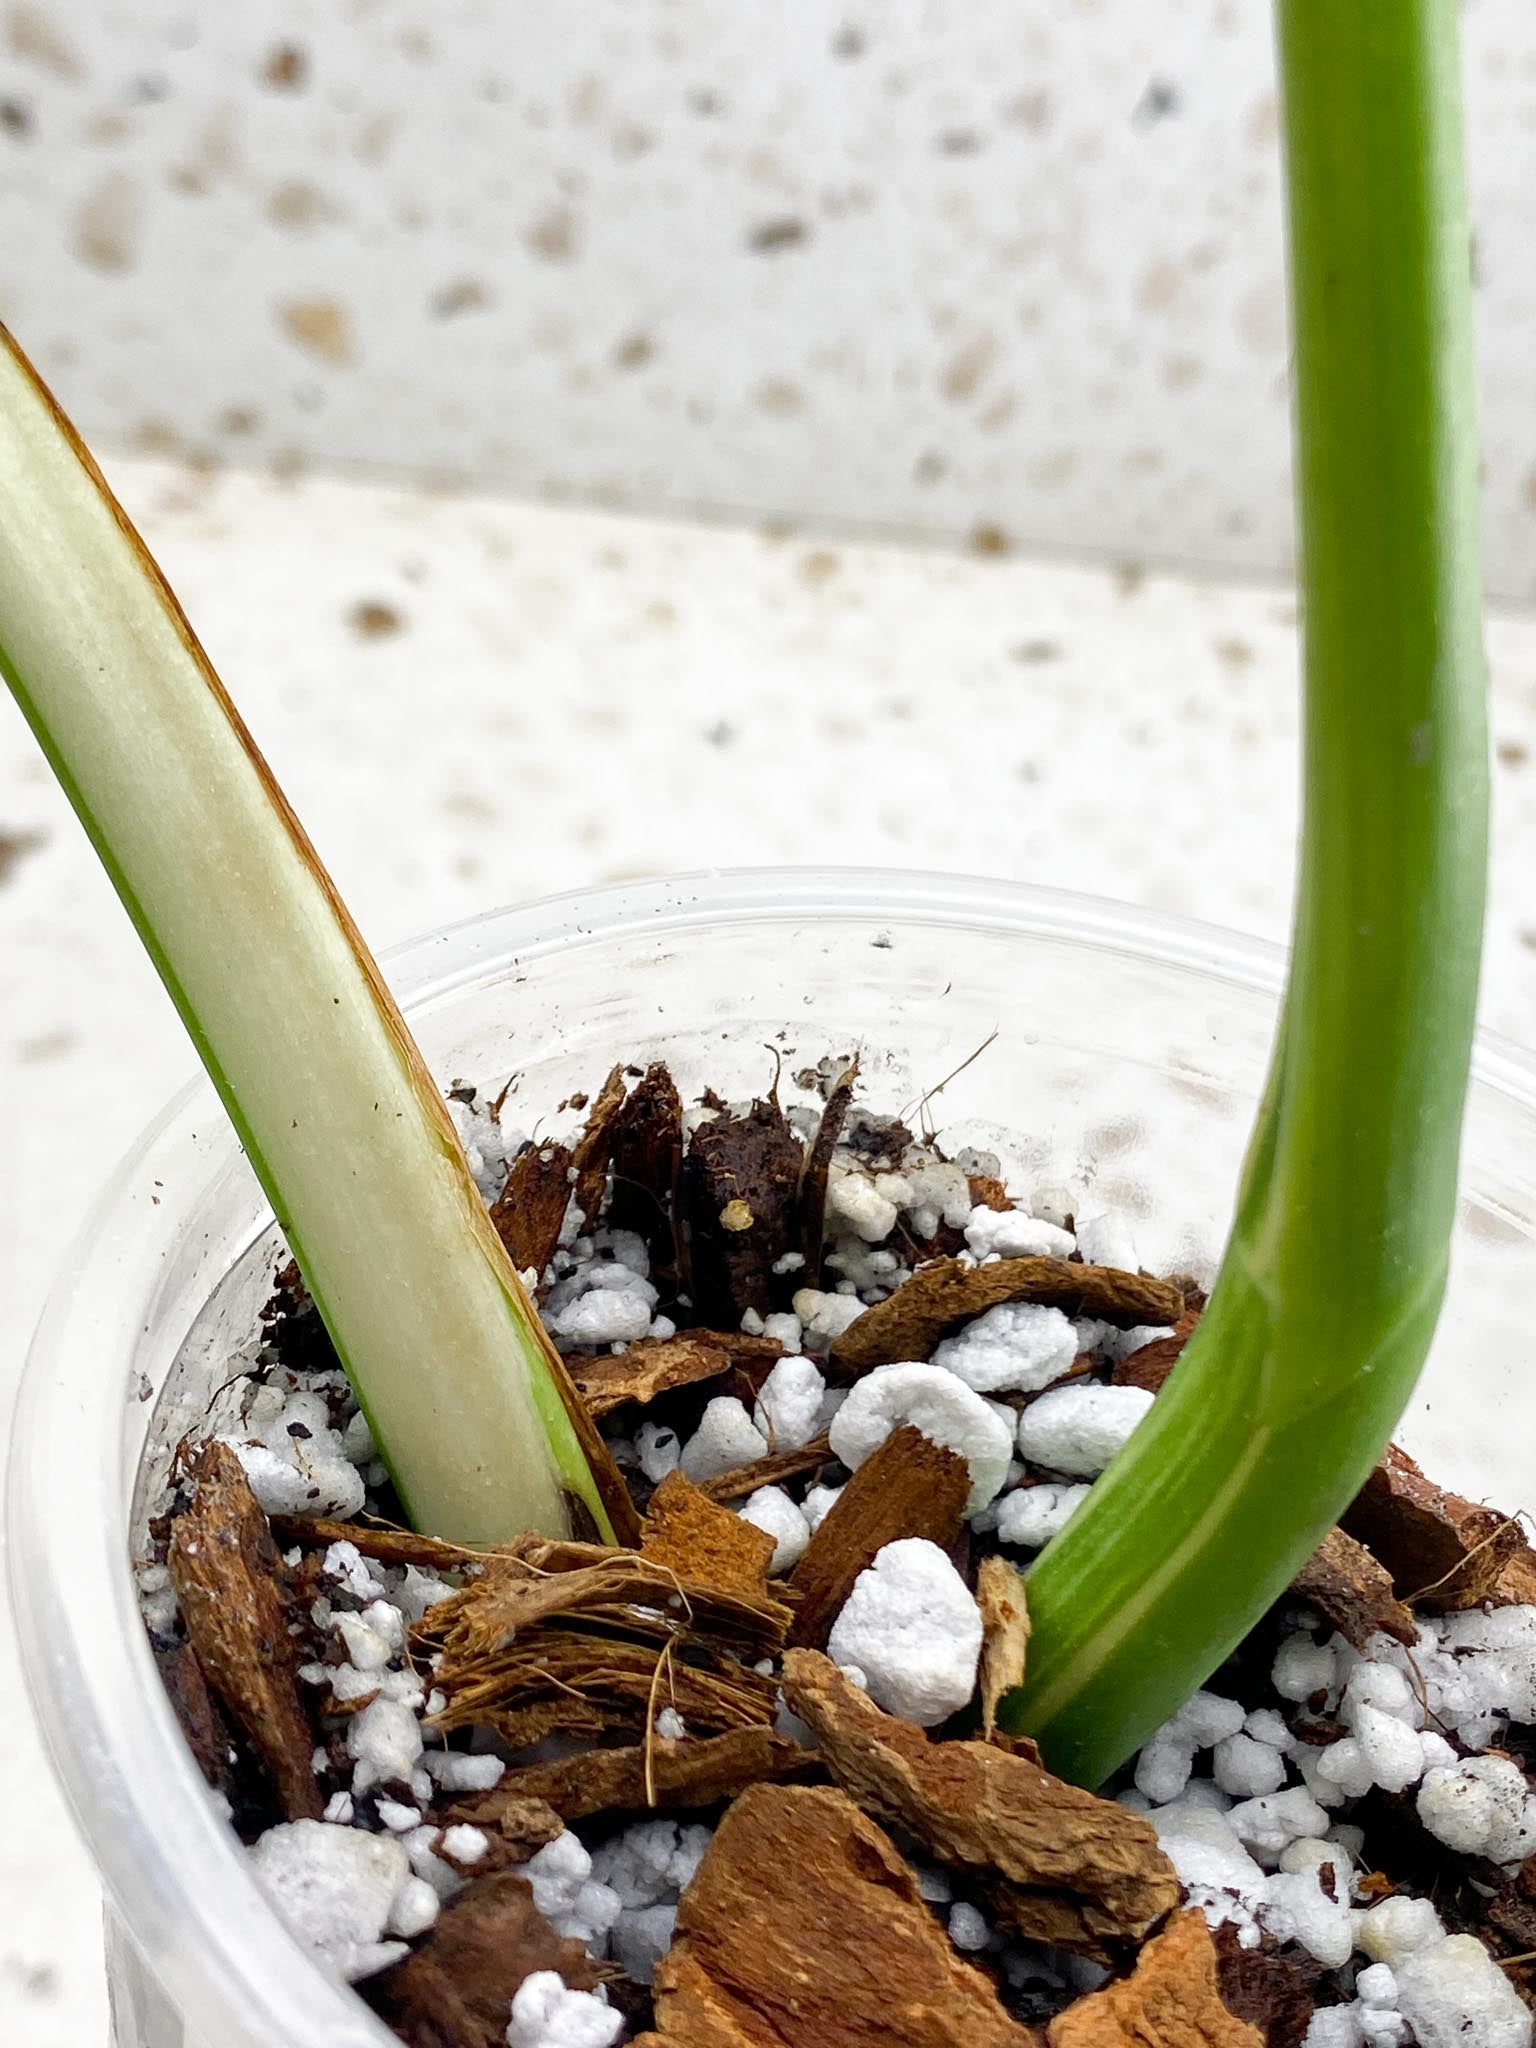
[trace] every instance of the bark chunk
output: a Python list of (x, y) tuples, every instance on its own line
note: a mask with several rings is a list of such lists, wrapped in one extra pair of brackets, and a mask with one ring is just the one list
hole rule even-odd
[(744, 1498), (762, 1486), (779, 1484), (785, 1480), (813, 1473), (832, 1459), (828, 1437), (820, 1436), (800, 1449), (775, 1453), (704, 1481), (699, 1490), (712, 1500), (727, 1501)]
[(701, 1809), (734, 1798), (751, 1784), (812, 1776), (821, 1769), (815, 1754), (764, 1726), (735, 1729), (715, 1737), (653, 1742), (648, 1758), (644, 1743), (511, 1769), (493, 1791), (457, 1802), (449, 1818), (504, 1831), (506, 1815), (515, 1819), (530, 1801), (546, 1805), (568, 1823), (594, 1815)]
[(440, 1730), (481, 1724), (494, 1728), (511, 1748), (521, 1748), (555, 1732), (600, 1737), (619, 1729), (647, 1730), (659, 1708), (671, 1705), (701, 1734), (773, 1722), (777, 1692), (771, 1675), (755, 1668), (781, 1650), (792, 1609), (777, 1597), (704, 1578), (696, 1556), (691, 1573), (632, 1551), (527, 1538), (481, 1560), (479, 1575), (426, 1611), (417, 1638), (441, 1654), (433, 1676), (447, 1703), (434, 1720)]
[(1058, 1307), (1071, 1317), (1088, 1317), (1129, 1329), (1143, 1325), (1176, 1325), (1183, 1311), (1183, 1295), (1173, 1284), (1144, 1275), (1043, 1256), (1000, 1259), (977, 1267), (949, 1257), (922, 1264), (894, 1294), (866, 1310), (832, 1342), (831, 1361), (848, 1372), (860, 1373), (897, 1360), (929, 1360), (941, 1339), (954, 1327), (1003, 1302), (1023, 1301)]
[(490, 1218), (519, 1273), (532, 1269), (539, 1283), (556, 1251), (571, 1192), (572, 1154), (563, 1144), (528, 1145), (513, 1162), (504, 1185), (490, 1209)]
[(642, 2038), (674, 2048), (1035, 2048), (1038, 2036), (1006, 2014), (988, 1977), (961, 1957), (922, 1901), (910, 1869), (885, 1835), (845, 1795), (833, 1789), (757, 1786), (729, 1809), (681, 1903), (677, 1941), (656, 1972), (656, 2035)]
[(726, 1333), (692, 1331), (670, 1339), (638, 1339), (617, 1355), (575, 1358), (568, 1363), (573, 1379), (592, 1416), (598, 1420), (625, 1404), (646, 1405), (664, 1393), (726, 1375), (743, 1355), (766, 1357), (770, 1365), (783, 1348), (769, 1340), (734, 1339)]
[(977, 1880), (1011, 1931), (1113, 1964), (1180, 1902), (1180, 1884), (1148, 1820), (1060, 1780), (1014, 1751), (978, 1741), (931, 1741), (925, 1732), (881, 1711), (825, 1657), (796, 1649), (785, 1658), (784, 1691), (789, 1705), (809, 1725), (834, 1779), (865, 1809), (903, 1829), (935, 1856)]
[(1524, 1545), (1518, 1521), (1435, 1486), (1410, 1457), (1393, 1445), (1385, 1455), (1341, 1520), (1343, 1528), (1367, 1547), (1391, 1575), (1399, 1599), (1433, 1613), (1474, 1606), (1491, 1593), (1504, 1570)]
[(804, 1149), (775, 1101), (757, 1101), (743, 1117), (720, 1115), (696, 1128), (682, 1170), (694, 1299), (704, 1321), (734, 1327), (748, 1309), (767, 1314), (786, 1290), (773, 1268), (788, 1253), (799, 1250), (799, 1192)]
[(617, 1123), (627, 1098), (623, 1065), (615, 1065), (609, 1072), (596, 1099), (591, 1104), (585, 1124), (572, 1149), (575, 1198), (587, 1228), (592, 1230), (602, 1207)]
[(996, 1739), (997, 1708), (1003, 1698), (1024, 1683), (1030, 1627), (1024, 1577), (1001, 1555), (991, 1555), (982, 1560), (977, 1577), (976, 1596), (983, 1620), (983, 1643), (978, 1678), (984, 1732), (988, 1740)]
[(1417, 1640), (1417, 1626), (1410, 1610), (1395, 1596), (1391, 1575), (1362, 1544), (1339, 1528), (1332, 1529), (1292, 1584), (1292, 1591), (1299, 1599), (1316, 1608), (1355, 1648), (1363, 1650), (1373, 1633), (1384, 1632), (1405, 1645)]
[(665, 1063), (652, 1063), (614, 1116), (611, 1135), (611, 1193), (606, 1221), (611, 1228), (633, 1230), (645, 1241), (652, 1264), (652, 1276), (665, 1290), (676, 1286), (680, 1274), (677, 1238), (683, 1141), (682, 1107), (677, 1088)]
[(1204, 1918), (1197, 1910), (1184, 1913), (1144, 1948), (1131, 1975), (1077, 2001), (1051, 2023), (1047, 2035), (1049, 2048), (1265, 2048), (1264, 2036), (1255, 2027), (1234, 2016), (1222, 2001), (1218, 1987), (1216, 1951)]
[(579, 1941), (559, 1936), (534, 1906), (531, 1886), (524, 1880), (506, 1873), (477, 1880), (444, 1909), (435, 1925), (411, 1955), (361, 1987), (370, 2004), (410, 2048), (504, 2048), (511, 2000), (526, 1977), (538, 1971), (555, 1970), (572, 1989), (593, 1990), (603, 1975)]
[(789, 1639), (798, 1646), (824, 1648), (831, 1626), (857, 1578), (887, 1543), (902, 1537), (925, 1537), (947, 1549), (959, 1533), (970, 1482), (966, 1459), (908, 1425), (892, 1433), (854, 1473), (817, 1530), (788, 1580), (799, 1601)]
[(801, 1243), (804, 1265), (800, 1278), (804, 1286), (819, 1288), (821, 1281), (828, 1179), (831, 1160), (851, 1106), (858, 1075), (858, 1059), (853, 1057), (828, 1097), (817, 1130), (806, 1151), (800, 1185)]
[(234, 1452), (215, 1441), (202, 1447), (191, 1464), (194, 1501), (171, 1525), (167, 1563), (195, 1657), (209, 1686), (270, 1772), (285, 1819), (321, 1818), (326, 1801), (311, 1765), (317, 1737), (300, 1699), (297, 1650), (288, 1629), (293, 1616), (279, 1579), (279, 1560), (266, 1520)]
[(686, 1576), (761, 1602), (771, 1598), (767, 1576), (775, 1548), (774, 1537), (708, 1498), (681, 1470), (668, 1473), (651, 1499), (642, 1526), (641, 1556), (672, 1571), (681, 1579)]
[(1200, 1319), (1200, 1310), (1187, 1307), (1176, 1323), (1171, 1336), (1155, 1339), (1115, 1363), (1111, 1373), (1112, 1384), (1135, 1386), (1155, 1394), (1160, 1392), (1179, 1360)]

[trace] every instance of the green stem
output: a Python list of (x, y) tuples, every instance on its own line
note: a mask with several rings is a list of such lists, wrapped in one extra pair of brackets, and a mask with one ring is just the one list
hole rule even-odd
[(1196, 1336), (1144, 1427), (1028, 1579), (1034, 1627), (1029, 1685), (1011, 1710), (1059, 1770), (1098, 1783), (1204, 1680), (1284, 1587), (1362, 1482), (1407, 1403), (1432, 1337), (1444, 1289), (1475, 1003), (1486, 875), (1487, 775), (1469, 251), (1457, 76), (1456, 9), (1448, 0), (1279, 0), (1278, 21), (1288, 183), (1305, 688), (1305, 804), (1291, 970), (1270, 1080), (1219, 1281)]
[(444, 1104), (355, 929), (154, 565), (85, 451), (5, 330), (0, 327), (0, 666), (116, 885), (223, 1099), (350, 1376), (410, 1514), (433, 1531), (478, 1544), (504, 1541), (526, 1527), (566, 1533), (573, 1495), (610, 1531), (603, 1493), (619, 1509), (628, 1499), (487, 1217)]

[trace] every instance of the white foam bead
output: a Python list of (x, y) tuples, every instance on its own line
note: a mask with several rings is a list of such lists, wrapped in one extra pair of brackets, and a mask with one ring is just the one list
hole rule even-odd
[(869, 1695), (882, 1707), (926, 1727), (938, 1724), (967, 1703), (973, 1693), (982, 1637), (981, 1616), (973, 1595), (942, 1549), (925, 1539), (909, 1538), (885, 1545), (859, 1577), (833, 1624), (828, 1641), (828, 1654), (839, 1666), (853, 1666), (862, 1672)]

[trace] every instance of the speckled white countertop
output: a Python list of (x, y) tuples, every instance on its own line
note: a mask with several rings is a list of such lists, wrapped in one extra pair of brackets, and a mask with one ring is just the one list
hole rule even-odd
[[(111, 470), (370, 939), (380, 945), (485, 905), (569, 886), (701, 865), (841, 861), (969, 870), (1093, 890), (1281, 937), (1287, 911), (1296, 774), (1294, 605), (1278, 590), (667, 525), (310, 480), (291, 484), (122, 462)], [(0, 704), (0, 1123), (8, 1143), (0, 1191), (0, 1424), (46, 1282), (99, 1177), (191, 1066), (180, 1027), (9, 700)], [(0, 2039), (19, 2048), (88, 2048), (104, 2039), (92, 1880), (42, 1776), (9, 1655), (0, 1649), (0, 1717), (7, 1825), (0, 1832)], [(1536, 620), (1499, 618), (1490, 629), (1499, 753), (1496, 885), (1484, 1009), (1492, 1027), (1536, 1039), (1536, 911), (1524, 884), (1536, 859)]]

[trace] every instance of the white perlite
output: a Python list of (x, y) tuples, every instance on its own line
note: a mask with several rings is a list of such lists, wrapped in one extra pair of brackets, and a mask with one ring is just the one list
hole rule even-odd
[(560, 1934), (578, 1940), (598, 1954), (621, 1908), (617, 1894), (593, 1876), (592, 1858), (577, 1836), (568, 1829), (541, 1849), (517, 1872), (531, 1884), (535, 1906)]
[(977, 1205), (971, 1212), (963, 1231), (968, 1248), (976, 1260), (983, 1261), (995, 1257), (1050, 1256), (1069, 1257), (1076, 1242), (1068, 1232), (1019, 1210), (996, 1211), (984, 1205)]
[(809, 1488), (800, 1505), (810, 1533), (814, 1534), (841, 1495), (843, 1488), (839, 1486), (818, 1485)]
[(789, 1451), (801, 1448), (817, 1435), (826, 1379), (813, 1361), (800, 1355), (781, 1358), (765, 1378), (754, 1405), (753, 1422), (772, 1451)]
[(909, 1192), (904, 1211), (911, 1234), (924, 1241), (933, 1238), (941, 1223), (963, 1230), (973, 1211), (967, 1175), (958, 1164), (946, 1161), (913, 1166), (909, 1161), (902, 1170)]
[(265, 1512), (350, 1517), (360, 1512), (366, 1497), (365, 1479), (350, 1458), (341, 1433), (330, 1426), (330, 1409), (322, 1392), (301, 1389), (285, 1393), (274, 1384), (257, 1388), (247, 1400), (241, 1429), (218, 1438), (233, 1450)]
[(635, 1439), (638, 1463), (646, 1478), (658, 1485), (680, 1463), (681, 1443), (674, 1428), (651, 1421), (645, 1421), (640, 1426)]
[(444, 1790), (450, 1792), (491, 1790), (505, 1773), (506, 1765), (501, 1759), (491, 1755), (467, 1754), (449, 1751), (428, 1753), (424, 1759), (426, 1769), (432, 1780)]
[[(779, 1343), (785, 1356), (797, 1356), (801, 1354), (802, 1330), (798, 1317), (790, 1312), (769, 1313), (763, 1320), (763, 1334), (770, 1339)], [(783, 1268), (783, 1259), (774, 1263), (776, 1273)]]
[(850, 1232), (869, 1244), (879, 1244), (892, 1232), (902, 1207), (911, 1199), (912, 1191), (905, 1178), (887, 1172), (871, 1176), (834, 1155), (828, 1179), (826, 1199), (826, 1224), (828, 1236)]
[(933, 1353), (933, 1363), (955, 1373), (969, 1387), (983, 1395), (1004, 1391), (1037, 1392), (1071, 1369), (1079, 1352), (1074, 1324), (1058, 1309), (1030, 1303), (1000, 1303), (974, 1319), (955, 1335), (942, 1340)]
[(1282, 1750), (1244, 1731), (1221, 1739), (1214, 1747), (1212, 1774), (1215, 1783), (1223, 1792), (1236, 1799), (1243, 1800), (1277, 1793), (1286, 1781), (1286, 1761)]
[(948, 1930), (952, 1944), (963, 1953), (978, 1953), (985, 1948), (991, 1937), (991, 1929), (983, 1914), (970, 1903), (960, 1902), (951, 1907), (948, 1922)]
[(972, 1482), (965, 1513), (972, 1515), (994, 1498), (1006, 1480), (1012, 1448), (1010, 1430), (984, 1399), (943, 1368), (924, 1363), (900, 1362), (879, 1367), (858, 1380), (832, 1421), (829, 1436), (832, 1452), (854, 1470), (895, 1430), (909, 1423), (935, 1442), (952, 1449), (967, 1460)]
[(1213, 1929), (1227, 1921), (1236, 1926), (1242, 1946), (1256, 1946), (1265, 1932), (1300, 1945), (1327, 1967), (1338, 1968), (1348, 1962), (1355, 1939), (1347, 1855), (1336, 1843), (1290, 1841), (1280, 1855), (1281, 1868), (1269, 1875), (1232, 1826), (1231, 1817), (1203, 1803), (1178, 1802), (1152, 1811), (1149, 1816), (1185, 1888), (1188, 1902), (1202, 1911)]
[(1374, 1962), (1385, 1964), (1398, 1972), (1406, 1958), (1444, 1940), (1444, 1928), (1430, 1899), (1402, 1895), (1385, 1900), (1359, 1915), (1356, 1928), (1357, 1948)]
[(1092, 1489), (1087, 1484), (1059, 1484), (1047, 1482), (1031, 1487), (1017, 1487), (995, 1503), (993, 1514), (996, 1533), (1002, 1542), (1027, 1548), (1041, 1548), (1059, 1534)]
[(1519, 1864), (1536, 1849), (1536, 1809), (1523, 1772), (1512, 1759), (1484, 1755), (1432, 1770), (1425, 1776), (1416, 1801), (1418, 1816), (1428, 1831), (1453, 1850), (1507, 1865)]
[(409, 1783), (423, 1752), (422, 1728), (414, 1710), (405, 1703), (380, 1696), (353, 1716), (347, 1724), (347, 1750), (354, 1763), (352, 1790), (357, 1795), (380, 1783)]
[(269, 1828), (248, 1852), (256, 1878), (289, 1929), (329, 1970), (347, 1981), (357, 1981), (384, 1968), (407, 1952), (402, 1941), (385, 1940), (386, 1933), (421, 1933), (435, 1916), (436, 1898), (428, 1908), (413, 1877), (406, 1850), (397, 1839), (322, 1821), (301, 1820)]
[(543, 1970), (527, 1976), (514, 1995), (506, 2037), (508, 2048), (607, 2048), (618, 2039), (624, 2021), (621, 2012), (609, 2006), (604, 1995), (569, 1989), (557, 1973)]
[(857, 1668), (871, 1697), (883, 1708), (925, 1727), (935, 1726), (967, 1703), (974, 1691), (982, 1634), (981, 1615), (974, 1598), (949, 1559), (937, 1545), (923, 1539), (903, 1539), (884, 1546), (859, 1577), (833, 1625), (827, 1651), (837, 1665)]
[(588, 1264), (568, 1280), (556, 1284), (542, 1313), (544, 1322), (563, 1349), (645, 1338), (650, 1333), (657, 1297), (656, 1289), (644, 1275), (616, 1262)]
[(776, 1486), (768, 1486), (755, 1490), (738, 1512), (742, 1519), (763, 1530), (774, 1538), (775, 1546), (769, 1565), (770, 1574), (780, 1575), (789, 1572), (804, 1553), (809, 1543), (811, 1531), (805, 1515), (784, 1489)]
[(681, 1471), (697, 1483), (766, 1456), (767, 1438), (755, 1427), (741, 1400), (721, 1395), (708, 1402), (695, 1432), (681, 1451)]
[(1085, 1262), (1132, 1272), (1140, 1271), (1139, 1256), (1134, 1235), (1124, 1219), (1111, 1214), (1101, 1213), (1078, 1219), (1076, 1227), (1077, 1248)]
[[(1299, 1629), (1280, 1646), (1272, 1676), (1280, 1698), (1335, 1716), (1348, 1734), (1318, 1750), (1291, 1736), (1281, 1714), (1263, 1706), (1245, 1714), (1237, 1701), (1200, 1692), (1143, 1747), (1125, 1804), (1148, 1814), (1193, 1903), (1213, 1926), (1231, 1921), (1246, 1948), (1268, 1935), (1301, 1946), (1329, 1969), (1363, 1956), (1351, 2000), (1318, 2011), (1305, 2038), (1312, 2048), (1531, 2048), (1532, 2017), (1489, 1952), (1473, 1936), (1448, 1937), (1430, 1900), (1403, 1895), (1364, 1910), (1351, 1908), (1352, 1869), (1364, 1838), (1328, 1811), (1380, 1785), (1398, 1794), (1416, 1784), (1422, 1824), (1456, 1851), (1514, 1865), (1536, 1850), (1536, 1801), (1514, 1759), (1490, 1754), (1461, 1759), (1427, 1720), (1442, 1715), (1464, 1735), (1502, 1726), (1506, 1704), (1521, 1708), (1536, 1639), (1536, 1614), (1526, 1608), (1426, 1621), (1413, 1651), (1377, 1636), (1362, 1654), (1337, 1635), (1320, 1644)], [(1210, 1749), (1214, 1779), (1193, 1778), (1196, 1757)], [(1303, 1783), (1274, 1786), (1289, 1765)]]
[(1394, 1969), (1398, 2009), (1412, 2029), (1419, 2048), (1528, 2048), (1532, 2038), (1532, 2015), (1484, 1946), (1473, 1935), (1452, 1935), (1403, 1959)]
[(821, 1348), (826, 1347), (863, 1313), (865, 1305), (854, 1291), (847, 1294), (802, 1288), (793, 1295), (793, 1311), (802, 1324), (804, 1337), (816, 1340)]
[(611, 1928), (609, 1940), (614, 1959), (635, 1979), (649, 1984), (655, 1965), (671, 1944), (679, 1898), (696, 1871), (713, 1831), (709, 1827), (658, 1820), (635, 1824), (599, 1847), (593, 1858), (593, 1872), (621, 1901), (621, 1909)]
[(1025, 1409), (1018, 1423), (1018, 1448), (1028, 1464), (1074, 1477), (1091, 1478), (1102, 1473), (1152, 1407), (1153, 1395), (1142, 1388), (1082, 1383), (1045, 1392)]

